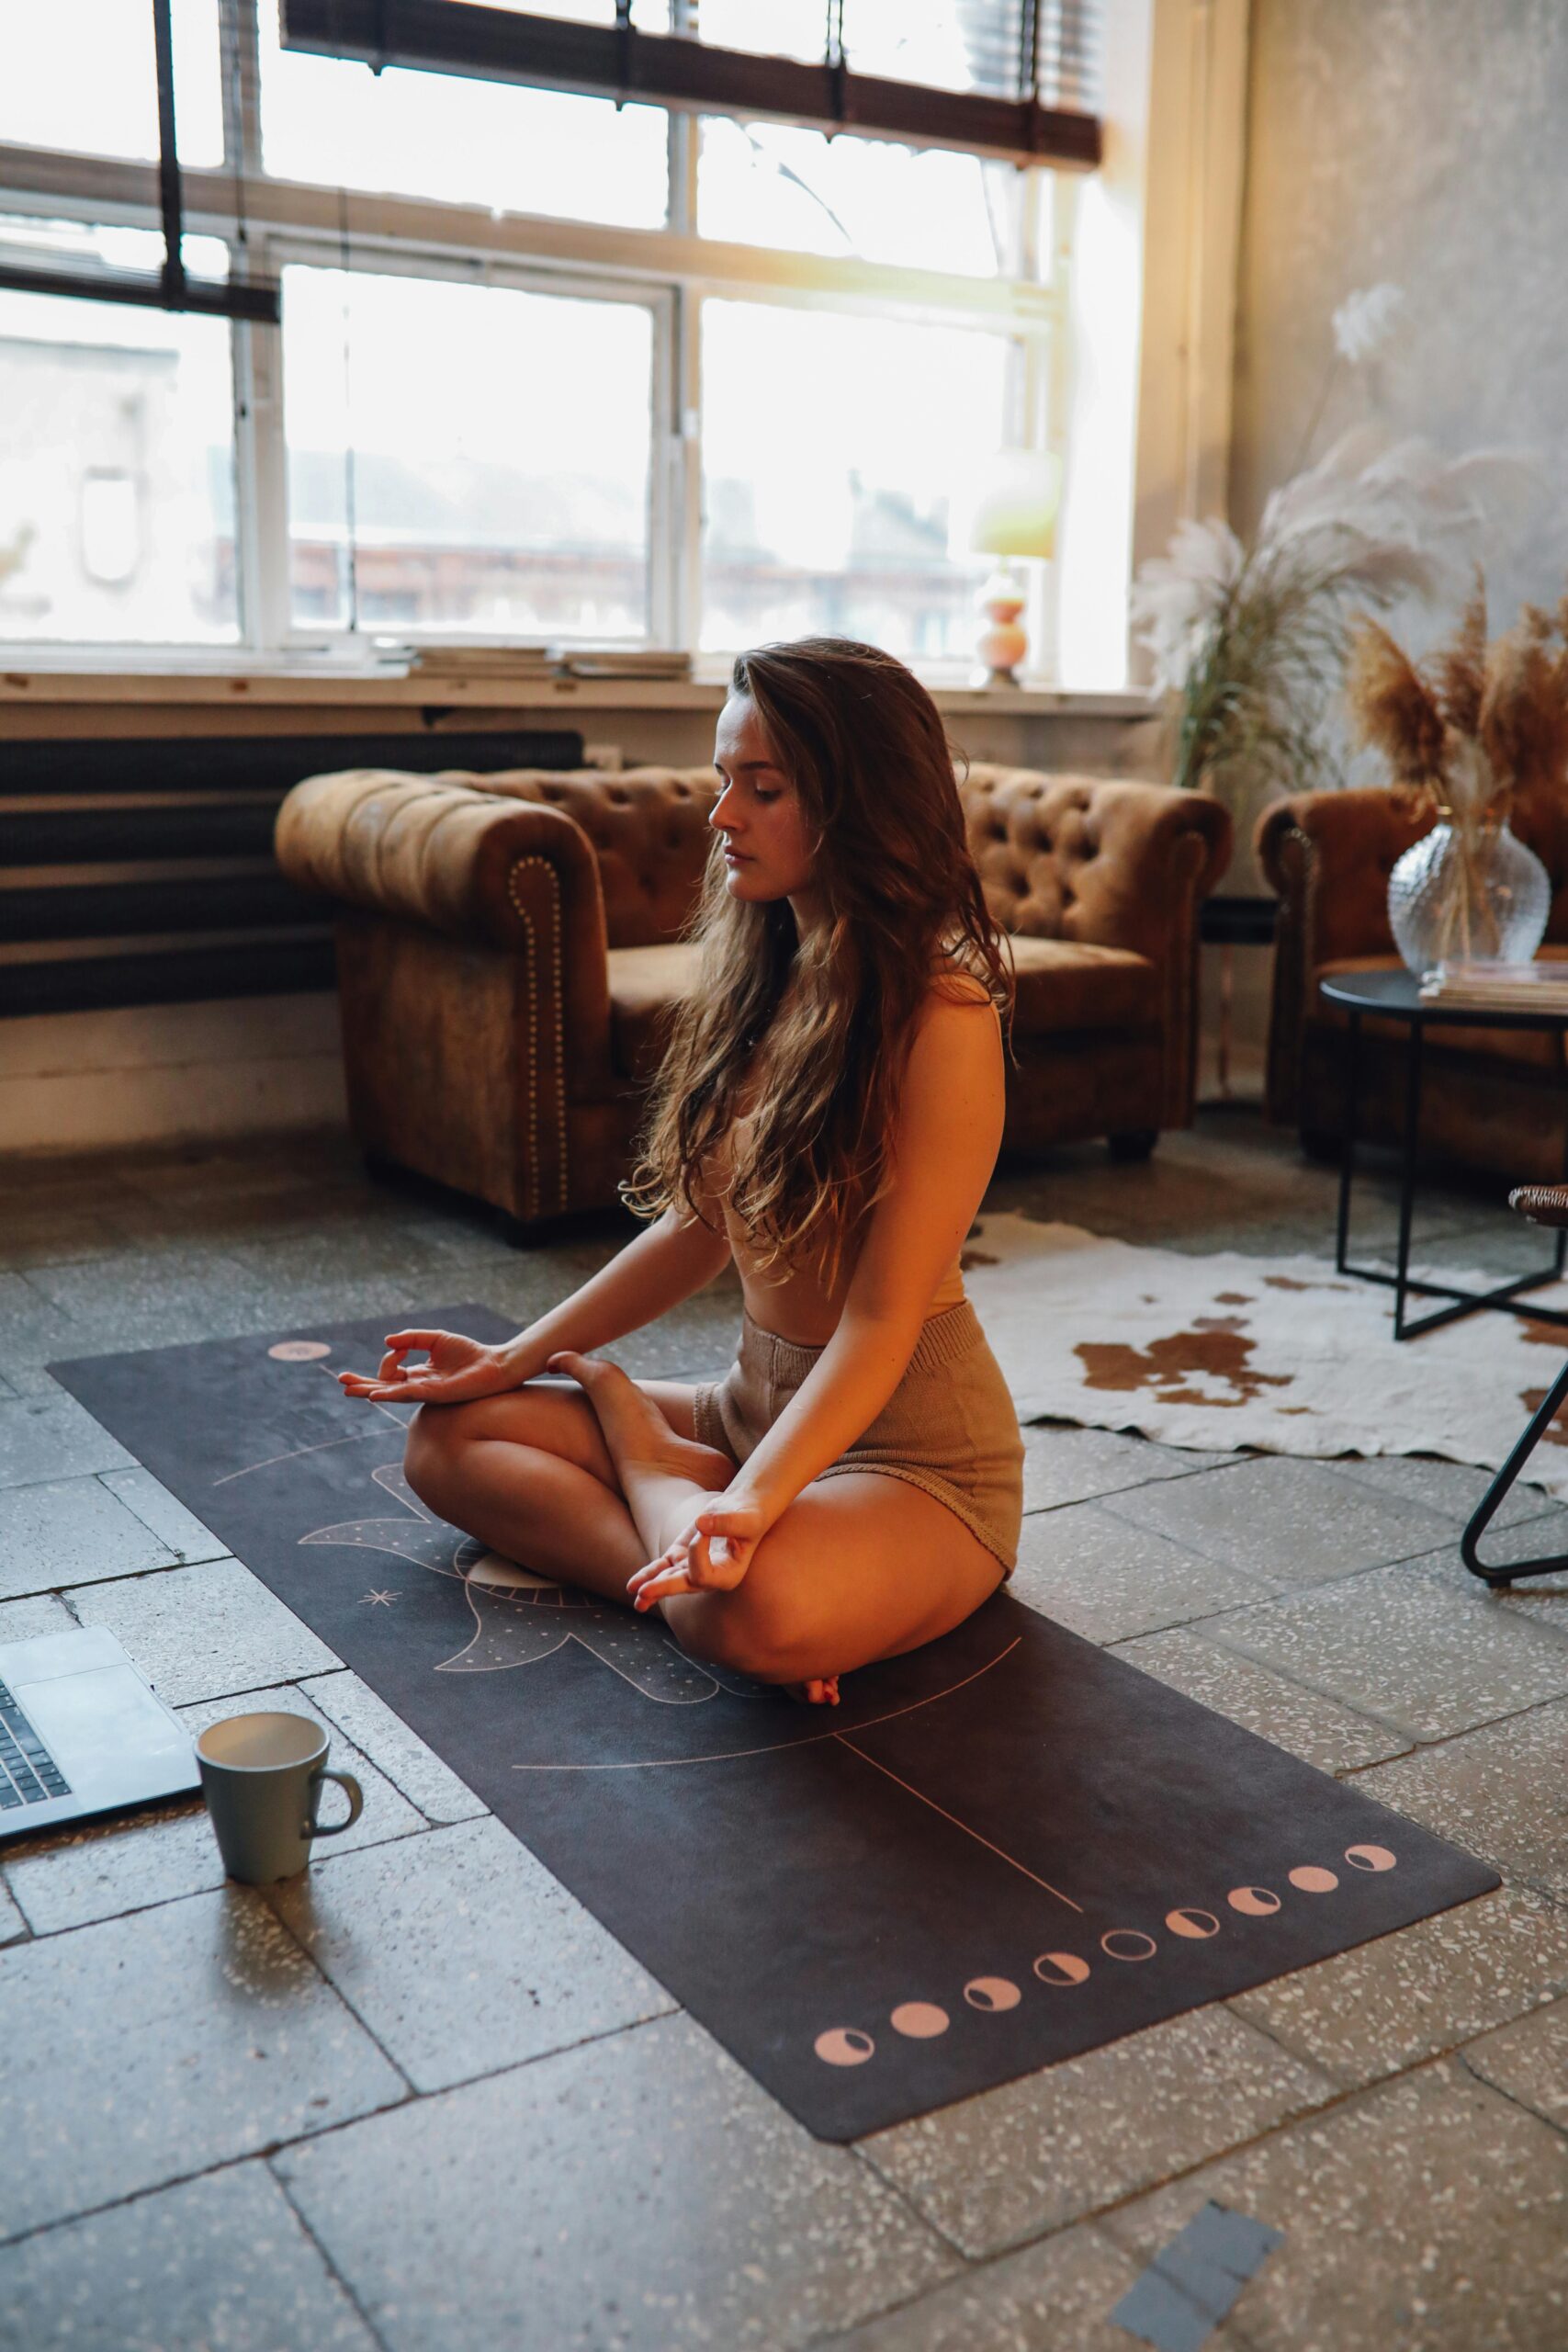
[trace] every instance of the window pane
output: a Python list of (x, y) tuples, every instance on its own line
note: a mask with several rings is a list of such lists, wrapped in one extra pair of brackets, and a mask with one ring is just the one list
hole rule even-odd
[[(148, 0), (15, 0), (0, 11), (0, 140), (143, 161), (158, 154), (157, 100), (152, 10)], [(181, 161), (197, 167), (220, 164), (223, 156), (218, 27), (220, 0), (173, 0), (172, 21), (177, 141)]]
[(262, 7), (262, 127), (265, 166), (274, 175), (371, 191), (407, 194), (524, 212), (646, 228), (664, 225), (668, 199), (667, 118), (663, 108), (627, 104), (618, 115), (611, 100), (391, 68), (376, 76), (364, 64), (282, 51), (278, 44), (276, 0)]
[[(0, 291), (0, 639), (123, 643), (228, 641), (237, 637), (230, 336), (226, 323), (81, 300)], [(71, 224), (0, 223), (7, 254), (57, 266), (63, 255), (145, 268), (162, 258), (162, 239), (125, 230), (95, 232)], [(188, 240), (187, 263), (213, 274), (209, 240)]]
[(564, 298), (507, 288), (295, 267), (284, 272), (284, 345), (293, 615), (299, 627), (351, 625), (349, 556), (351, 500), (360, 628), (640, 640), (648, 635), (648, 549), (652, 360), (652, 314), (639, 304)]
[(704, 305), (703, 356), (705, 411), (704, 650), (729, 651), (763, 639), (819, 631), (862, 638), (912, 662), (971, 659), (977, 627), (973, 602), (987, 561), (948, 553), (949, 512), (967, 467), (1003, 442), (1007, 342), (998, 334), (712, 300)]
[(1020, 267), (1020, 221), (1027, 175), (1010, 164), (940, 150), (919, 151), (885, 141), (822, 134), (798, 127), (724, 118), (703, 118), (698, 184), (699, 233), (724, 240), (980, 276), (1013, 275)]

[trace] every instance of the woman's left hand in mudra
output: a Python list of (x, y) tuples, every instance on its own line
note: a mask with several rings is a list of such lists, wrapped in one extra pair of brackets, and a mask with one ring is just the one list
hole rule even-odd
[(718, 1494), (714, 1497), (660, 1555), (630, 1577), (627, 1589), (635, 1609), (644, 1612), (659, 1600), (682, 1593), (735, 1589), (745, 1576), (758, 1544), (772, 1521), (760, 1503)]

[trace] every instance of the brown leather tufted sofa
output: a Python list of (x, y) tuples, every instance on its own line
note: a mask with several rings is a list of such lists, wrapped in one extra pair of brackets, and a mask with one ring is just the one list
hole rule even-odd
[[(1299, 1126), (1304, 1147), (1315, 1157), (1337, 1154), (1347, 1117), (1348, 1026), (1319, 995), (1319, 982), (1330, 974), (1401, 967), (1387, 917), (1388, 876), (1397, 858), (1429, 829), (1430, 816), (1410, 811), (1387, 789), (1366, 788), (1296, 796), (1266, 809), (1255, 831), (1258, 861), (1280, 902), (1268, 1056), (1266, 1106), (1270, 1120)], [(1466, 1028), (1430, 1032), (1424, 1046), (1420, 1131), (1423, 1148), (1431, 1154), (1520, 1179), (1557, 1181), (1562, 1173), (1565, 1137), (1562, 1046), (1555, 1035)], [(1406, 1032), (1404, 1024), (1363, 1020), (1358, 1131), (1365, 1137), (1392, 1144), (1403, 1137)], [(1513, 827), (1544, 861), (1552, 883), (1552, 902), (1543, 955), (1568, 957), (1568, 813), (1555, 798), (1543, 797), (1515, 808)]]
[[(680, 941), (712, 840), (713, 769), (414, 775), (369, 769), (312, 777), (291, 791), (277, 819), (277, 858), (297, 884), (339, 901), (338, 970), (351, 1121), (365, 1149), (499, 1205), (523, 1225), (614, 1202), (675, 1000), (695, 978), (695, 950)], [(1191, 1117), (1198, 907), (1229, 856), (1230, 820), (1218, 802), (1150, 785), (975, 766), (962, 787), (972, 846), (990, 906), (1011, 933), (1019, 987), (1006, 1143), (1025, 1149), (1100, 1135), (1129, 1152), (1147, 1150), (1158, 1130)]]

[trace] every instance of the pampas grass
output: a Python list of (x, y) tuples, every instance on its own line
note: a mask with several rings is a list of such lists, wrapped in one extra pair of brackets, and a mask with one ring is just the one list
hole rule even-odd
[(1348, 677), (1348, 706), (1358, 739), (1385, 755), (1398, 786), (1464, 826), (1500, 821), (1517, 797), (1568, 790), (1568, 594), (1551, 614), (1528, 605), (1515, 628), (1488, 642), (1484, 580), (1477, 568), (1474, 590), (1453, 636), (1418, 667), (1376, 620), (1364, 616), (1353, 637)]
[(1148, 648), (1172, 718), (1172, 781), (1191, 788), (1238, 767), (1269, 794), (1337, 779), (1326, 725), (1342, 681), (1354, 609), (1386, 609), (1410, 594), (1431, 595), (1450, 572), (1454, 551), (1483, 522), (1483, 501), (1498, 485), (1517, 486), (1517, 458), (1484, 450), (1451, 461), (1417, 438), (1393, 442), (1365, 424), (1342, 435), (1321, 460), (1270, 494), (1250, 548), (1220, 520), (1179, 525), (1166, 556), (1145, 562), (1134, 583), (1131, 608), (1139, 640)]

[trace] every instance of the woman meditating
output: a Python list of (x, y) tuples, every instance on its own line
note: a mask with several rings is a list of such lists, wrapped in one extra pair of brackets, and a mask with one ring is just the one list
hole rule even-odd
[[(339, 1374), (350, 1395), (421, 1403), (408, 1437), (405, 1470), (415, 1493), (441, 1517), (536, 1573), (661, 1616), (694, 1657), (836, 1703), (840, 1674), (933, 1640), (973, 1612), (1013, 1567), (1021, 1520), (1022, 1444), (1009, 1392), (962, 1283), (959, 1258), (1000, 1147), (1004, 1114), (1003, 1016), (1010, 1017), (1012, 978), (972, 863), (942, 722), (926, 689), (892, 656), (853, 641), (817, 637), (739, 656), (716, 732), (714, 840), (694, 929), (702, 962), (657, 1079), (627, 1204), (653, 1222), (578, 1291), (503, 1346), (430, 1329), (391, 1333), (378, 1375)], [(745, 1302), (738, 1358), (719, 1383), (636, 1380), (592, 1352), (657, 1319), (734, 1262)]]

